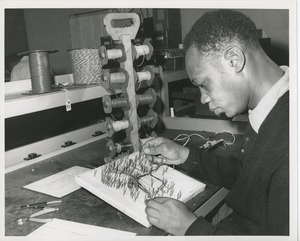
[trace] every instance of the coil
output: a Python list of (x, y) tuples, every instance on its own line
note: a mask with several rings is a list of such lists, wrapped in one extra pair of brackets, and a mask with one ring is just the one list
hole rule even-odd
[(128, 106), (128, 102), (126, 98), (120, 98), (116, 99), (113, 99), (112, 102), (112, 108), (123, 108)]
[(121, 153), (121, 152), (130, 148), (131, 146), (132, 148), (132, 144), (124, 144), (116, 143), (114, 144), (108, 145), (107, 149), (111, 152)]
[(49, 59), (48, 51), (44, 51), (36, 50), (38, 51), (33, 51), (29, 52), (29, 64), (31, 76), (32, 90), (32, 92), (37, 93), (41, 93), (48, 92), (52, 90), (52, 82), (50, 70)]
[(124, 73), (120, 72), (118, 73), (110, 73), (110, 84), (121, 84), (125, 83), (126, 79), (126, 77)]
[(147, 81), (151, 79), (151, 73), (148, 71), (140, 71), (142, 72), (137, 72), (138, 79), (139, 83), (141, 81)]
[(122, 51), (123, 50), (117, 49), (110, 49), (112, 50), (107, 50), (107, 58), (110, 59), (114, 59), (121, 58), (123, 54)]
[(148, 54), (149, 54), (150, 51), (149, 46), (145, 45), (136, 45), (138, 46), (134, 46), (136, 50), (136, 58), (137, 60), (140, 56), (144, 56)]
[(140, 121), (142, 125), (144, 125), (152, 123), (154, 121), (154, 117), (152, 116), (146, 116), (141, 118), (140, 117)]
[(127, 129), (129, 126), (129, 122), (127, 121), (116, 121), (112, 123), (114, 131), (117, 132), (121, 131), (122, 130)]
[(152, 103), (152, 102), (154, 99), (152, 95), (150, 94), (144, 94), (142, 95), (138, 95), (139, 103), (141, 105), (147, 105), (151, 103)]

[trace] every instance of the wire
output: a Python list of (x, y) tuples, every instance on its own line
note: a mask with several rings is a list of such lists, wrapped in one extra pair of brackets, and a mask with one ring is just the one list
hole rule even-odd
[[(223, 130), (222, 131), (214, 133), (210, 138), (206, 138), (203, 136), (197, 133), (189, 134), (180, 134), (173, 139), (173, 141), (185, 141), (183, 145), (181, 146), (186, 146), (189, 142), (190, 141), (192, 136), (197, 136), (207, 141), (204, 145), (205, 149), (207, 146), (208, 148), (220, 143), (223, 143), (225, 148), (226, 148), (227, 145), (231, 145), (235, 143), (235, 137), (233, 133), (229, 131)], [(213, 140), (212, 138), (217, 135), (223, 133), (227, 133), (232, 135), (233, 139), (230, 143), (230, 141), (223, 140), (225, 139)]]
[[(182, 141), (186, 140), (184, 144), (182, 145), (185, 146), (186, 146), (190, 140), (192, 136), (197, 136), (205, 140), (209, 140), (209, 138), (205, 138), (205, 137), (199, 134), (195, 133), (191, 134), (181, 134), (174, 138), (173, 141)], [(184, 137), (181, 137), (182, 136)]]
[(143, 65), (145, 59), (145, 55), (143, 55), (143, 58), (141, 63), (136, 66), (139, 67)]
[(231, 135), (232, 135), (233, 139), (231, 142), (227, 142), (229, 141), (226, 142), (224, 139), (224, 143), (227, 145), (231, 145), (234, 144), (236, 139), (233, 133), (229, 131), (225, 130), (220, 131), (222, 132), (217, 132), (212, 135), (215, 136), (218, 134), (227, 133)]
[(136, 91), (139, 90), (141, 86), (142, 81), (137, 82), (139, 83), (138, 87), (134, 90)]

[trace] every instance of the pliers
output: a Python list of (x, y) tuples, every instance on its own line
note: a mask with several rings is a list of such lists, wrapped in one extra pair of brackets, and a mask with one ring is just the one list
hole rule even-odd
[(18, 224), (21, 225), (25, 222), (30, 221), (41, 223), (45, 223), (53, 221), (52, 220), (52, 218), (47, 218), (49, 219), (43, 218), (35, 218), (38, 216), (49, 213), (54, 212), (60, 209), (58, 208), (45, 208), (41, 210), (35, 213), (34, 213), (27, 218), (22, 218), (17, 220)]
[(21, 225), (25, 222), (30, 221), (41, 223), (45, 223), (53, 221), (52, 220), (52, 218), (36, 218), (36, 217), (59, 210), (59, 208), (51, 207), (46, 207), (49, 205), (54, 204), (58, 204), (62, 201), (61, 200), (57, 201), (45, 202), (41, 203), (33, 204), (21, 206), (21, 208), (41, 208), (43, 209), (30, 215), (29, 217), (25, 218), (21, 218), (17, 220), (18, 224)]

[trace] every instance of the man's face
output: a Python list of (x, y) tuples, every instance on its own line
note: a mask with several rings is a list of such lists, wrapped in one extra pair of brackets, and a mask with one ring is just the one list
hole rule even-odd
[(210, 111), (213, 111), (217, 115), (223, 113), (228, 117), (233, 117), (243, 112), (248, 107), (249, 93), (249, 89), (245, 80), (242, 79), (240, 74), (236, 73), (233, 68), (230, 68), (227, 62), (221, 57), (217, 60), (210, 57), (200, 56), (199, 52), (192, 46), (187, 51), (185, 60), (186, 64), (186, 70), (189, 77), (193, 84), (199, 87), (201, 94), (201, 100), (202, 104), (208, 104)]

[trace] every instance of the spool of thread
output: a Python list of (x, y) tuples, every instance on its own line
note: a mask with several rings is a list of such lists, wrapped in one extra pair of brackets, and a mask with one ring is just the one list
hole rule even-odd
[(129, 126), (129, 122), (127, 121), (116, 121), (112, 123), (112, 128), (113, 128), (115, 132), (119, 132), (120, 131), (128, 128)]
[(138, 95), (139, 103), (141, 105), (146, 105), (152, 103), (153, 99), (154, 99), (152, 95), (150, 94), (145, 94), (141, 95)]
[(137, 60), (140, 56), (144, 56), (148, 54), (149, 54), (150, 51), (149, 46), (145, 45), (137, 45), (136, 47), (135, 45), (136, 53), (136, 58)]
[(128, 102), (126, 98), (119, 98), (117, 99), (113, 99), (112, 102), (112, 107), (115, 108), (120, 108), (124, 107), (123, 108), (128, 106)]
[(140, 118), (140, 121), (142, 125), (150, 124), (154, 119), (154, 117), (152, 116), (147, 116)]
[(117, 153), (121, 153), (121, 152), (130, 148), (131, 146), (132, 148), (132, 144), (127, 144), (123, 145), (125, 144), (116, 143), (115, 146), (116, 151)]
[(110, 73), (110, 84), (121, 84), (125, 83), (126, 79), (126, 77), (124, 73), (120, 72), (118, 73)]
[(28, 54), (29, 56), (29, 65), (31, 77), (32, 91), (30, 92), (34, 94), (37, 93), (44, 93), (52, 91), (52, 78), (50, 68), (49, 59), (49, 55), (48, 53), (56, 52), (58, 51), (36, 50), (32, 50), (34, 51), (29, 51), (24, 53), (18, 54), (20, 55), (24, 55)]
[(140, 71), (142, 72), (137, 72), (138, 79), (139, 83), (141, 81), (147, 81), (151, 79), (151, 73), (148, 71)]
[(123, 54), (122, 55), (122, 50), (118, 49), (110, 49), (112, 50), (107, 50), (107, 58), (110, 59), (114, 59), (121, 58)]

